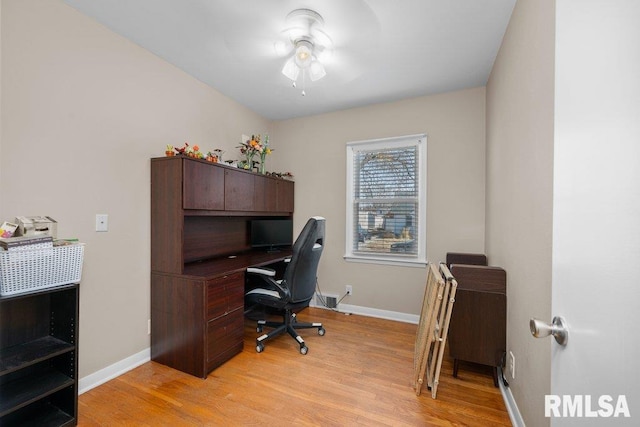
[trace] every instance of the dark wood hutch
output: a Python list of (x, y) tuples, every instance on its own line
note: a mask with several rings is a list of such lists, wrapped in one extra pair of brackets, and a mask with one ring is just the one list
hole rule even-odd
[(243, 346), (244, 273), (247, 267), (266, 265), (281, 260), (290, 255), (289, 251), (273, 253), (252, 250), (250, 243), (250, 220), (259, 218), (270, 217), (292, 218), (294, 209), (294, 182), (184, 156), (151, 158), (151, 356), (153, 360), (199, 377), (204, 378), (214, 369), (241, 351)]

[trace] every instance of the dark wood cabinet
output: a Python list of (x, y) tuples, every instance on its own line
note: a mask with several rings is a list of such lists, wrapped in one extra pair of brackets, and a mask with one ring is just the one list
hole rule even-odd
[(233, 274), (209, 280), (174, 276), (156, 273), (152, 273), (152, 337), (151, 356), (153, 360), (205, 379), (209, 372), (242, 350), (243, 344), (243, 311), (244, 273), (238, 272)]
[(506, 272), (503, 268), (477, 265), (452, 264), (450, 269), (458, 284), (455, 302), (451, 318), (448, 339), (449, 352), (454, 361), (454, 377), (458, 375), (459, 361), (467, 361), (493, 367), (494, 386), (498, 387), (498, 376), (497, 367), (502, 366), (502, 358), (506, 350), (506, 325), (507, 307), (506, 284)]
[(35, 425), (40, 426), (64, 426), (77, 424), (77, 398), (78, 392), (77, 373), (78, 299), (79, 285), (73, 284), (11, 296), (0, 297), (0, 425), (5, 426)]
[(269, 217), (290, 219), (293, 213), (294, 201), (294, 183), (227, 166), (181, 156), (151, 159), (151, 356), (153, 360), (202, 378), (243, 349), (244, 273), (247, 266), (265, 265), (290, 255), (286, 250), (277, 255), (252, 251), (250, 241), (250, 221), (255, 218)]

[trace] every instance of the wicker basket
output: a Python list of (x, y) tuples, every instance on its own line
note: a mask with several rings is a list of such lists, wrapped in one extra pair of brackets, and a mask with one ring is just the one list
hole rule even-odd
[(84, 243), (36, 249), (31, 250), (7, 251), (0, 252), (0, 296), (11, 295), (50, 287), (79, 282), (81, 278), (84, 249)]

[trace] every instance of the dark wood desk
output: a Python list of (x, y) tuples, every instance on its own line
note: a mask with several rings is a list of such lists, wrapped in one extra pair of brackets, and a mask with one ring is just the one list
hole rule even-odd
[(185, 266), (183, 275), (204, 277), (210, 279), (239, 272), (244, 272), (249, 267), (257, 267), (264, 266), (278, 262), (290, 257), (292, 253), (290, 249), (284, 249), (277, 252), (268, 252), (265, 250), (253, 250), (239, 253), (204, 261), (190, 263)]
[(151, 272), (151, 358), (155, 361), (205, 379), (208, 373), (242, 351), (244, 338), (244, 275), (247, 268), (269, 265), (283, 260), (292, 254), (290, 250), (284, 250), (279, 252), (249, 251), (238, 254), (185, 265), (183, 274)]
[(290, 255), (290, 251), (270, 253), (251, 249), (250, 222), (255, 219), (292, 219), (294, 204), (294, 182), (258, 174), (219, 164), (182, 156), (151, 159), (151, 356), (153, 360), (202, 378), (218, 366), (242, 350), (244, 322), (244, 271), (251, 266), (262, 266), (277, 262)]

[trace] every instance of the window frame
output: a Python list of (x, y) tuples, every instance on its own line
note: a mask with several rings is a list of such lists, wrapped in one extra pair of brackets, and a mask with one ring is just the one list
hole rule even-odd
[[(424, 267), (427, 263), (426, 243), (427, 229), (427, 134), (416, 134), (403, 136), (350, 142), (346, 143), (346, 161), (347, 165), (346, 182), (346, 214), (345, 247), (344, 260), (351, 262), (358, 262), (416, 267)], [(354, 156), (360, 151), (383, 150), (417, 146), (418, 166), (418, 213), (417, 254), (391, 254), (360, 252), (354, 252), (355, 226), (355, 197)]]

